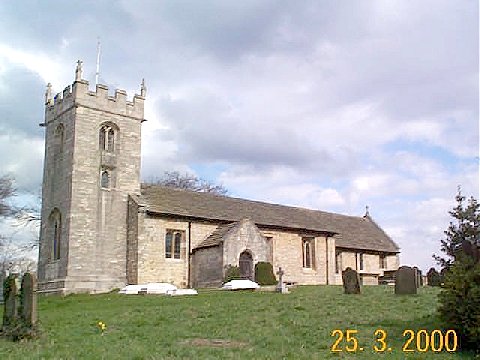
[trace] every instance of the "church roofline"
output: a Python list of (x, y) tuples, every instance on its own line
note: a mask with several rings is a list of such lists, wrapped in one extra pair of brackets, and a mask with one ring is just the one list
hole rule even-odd
[(142, 184), (142, 202), (146, 204), (147, 213), (168, 216), (178, 216), (186, 218), (228, 222), (237, 221), (247, 217), (260, 226), (268, 226), (278, 228), (336, 234), (342, 234), (337, 241), (339, 246), (351, 248), (390, 252), (399, 252), (399, 247), (373, 220), (355, 216), (335, 214), (322, 211), (282, 205), (206, 193), (195, 192), (157, 185)]

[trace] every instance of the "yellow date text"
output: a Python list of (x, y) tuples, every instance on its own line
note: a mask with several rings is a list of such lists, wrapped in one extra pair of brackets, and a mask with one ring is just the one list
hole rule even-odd
[[(437, 330), (429, 331), (425, 329), (415, 330), (407, 329), (402, 332), (403, 339), (400, 339), (403, 343), (399, 350), (406, 353), (411, 352), (421, 352), (419, 353), (431, 352), (438, 353), (443, 351), (450, 352), (456, 352), (458, 345), (458, 339), (455, 330), (445, 330), (447, 331)], [(359, 330), (353, 329), (340, 330), (335, 328), (330, 335), (336, 339), (331, 346), (331, 352), (341, 352), (345, 351), (350, 353), (361, 352), (370, 348), (377, 353), (391, 352), (395, 350), (389, 343), (389, 338), (386, 330), (378, 328), (374, 331), (371, 343), (360, 344), (358, 338)], [(394, 342), (398, 344), (399, 340)]]

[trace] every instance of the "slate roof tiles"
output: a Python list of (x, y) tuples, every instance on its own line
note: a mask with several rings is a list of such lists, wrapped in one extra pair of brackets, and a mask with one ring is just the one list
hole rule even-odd
[(148, 185), (142, 184), (140, 203), (145, 206), (147, 213), (163, 215), (169, 215), (225, 222), (236, 222), (248, 217), (259, 226), (264, 226), (335, 233), (337, 247), (368, 250), (397, 253), (400, 247), (368, 216), (360, 217), (343, 215), (316, 210), (281, 205), (205, 193), (195, 192), (156, 185)]

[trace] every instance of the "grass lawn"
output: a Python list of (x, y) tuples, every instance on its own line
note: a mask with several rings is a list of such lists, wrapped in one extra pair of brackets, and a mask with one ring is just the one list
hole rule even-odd
[[(21, 343), (13, 343), (0, 339), (0, 359), (103, 359), (334, 359), (338, 358), (359, 359), (474, 359), (473, 354), (421, 352), (406, 353), (401, 350), (406, 340), (402, 335), (405, 329), (432, 331), (439, 328), (436, 312), (438, 288), (421, 288), (417, 296), (394, 296), (392, 286), (362, 287), (363, 295), (344, 295), (341, 286), (304, 286), (295, 289), (288, 295), (264, 292), (247, 292), (201, 291), (198, 296), (171, 297), (150, 295), (144, 296), (111, 294), (95, 295), (72, 295), (65, 297), (52, 296), (39, 298), (39, 319), (42, 335), (38, 340)], [(342, 352), (332, 353), (331, 348), (336, 338), (330, 335), (334, 329), (359, 331), (355, 335), (364, 351), (349, 353), (344, 350), (349, 343), (342, 342), (338, 345)], [(387, 332), (387, 346), (393, 350), (375, 354), (373, 345), (382, 346), (375, 342), (374, 331), (380, 328)], [(107, 328), (103, 336), (96, 325), (100, 320), (107, 324)], [(408, 348), (415, 349), (416, 344), (414, 340)]]

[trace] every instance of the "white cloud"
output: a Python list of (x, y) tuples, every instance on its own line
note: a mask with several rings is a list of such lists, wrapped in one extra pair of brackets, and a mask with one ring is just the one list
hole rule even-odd
[(44, 80), (45, 84), (49, 82), (53, 84), (56, 88), (60, 89), (66, 78), (65, 73), (66, 70), (58, 60), (57, 62), (54, 58), (43, 53), (23, 51), (0, 43), (0, 59), (3, 59), (3, 67), (9, 66), (5, 62), (23, 66), (29, 70), (39, 75)]
[[(144, 76), (148, 87), (142, 148), (142, 176), (147, 179), (166, 170), (190, 171), (196, 168), (221, 168), (220, 175), (211, 172), (212, 180), (220, 180), (237, 196), (361, 215), (367, 203), (374, 217), (402, 245), (402, 259), (428, 266), (430, 253), (436, 249), (457, 184), (478, 197), (478, 115), (478, 3), (469, 1), (452, 2), (444, 1), (408, 2), (401, 1), (280, 3), (276, 2), (143, 2), (139, 6), (123, 0), (114, 4), (100, 2), (88, 7), (72, 4), (52, 10), (41, 5), (26, 8), (4, 5), (0, 35), (0, 106), (4, 119), (0, 125), (1, 172), (13, 171), (26, 188), (40, 187), (42, 148), (41, 134), (32, 127), (42, 121), (44, 84), (51, 81), (58, 92), (72, 82), (76, 59), (85, 59), (85, 78), (94, 80), (97, 36), (102, 40), (101, 78), (110, 85), (127, 89), (130, 96)], [(19, 21), (30, 17), (32, 22)]]

